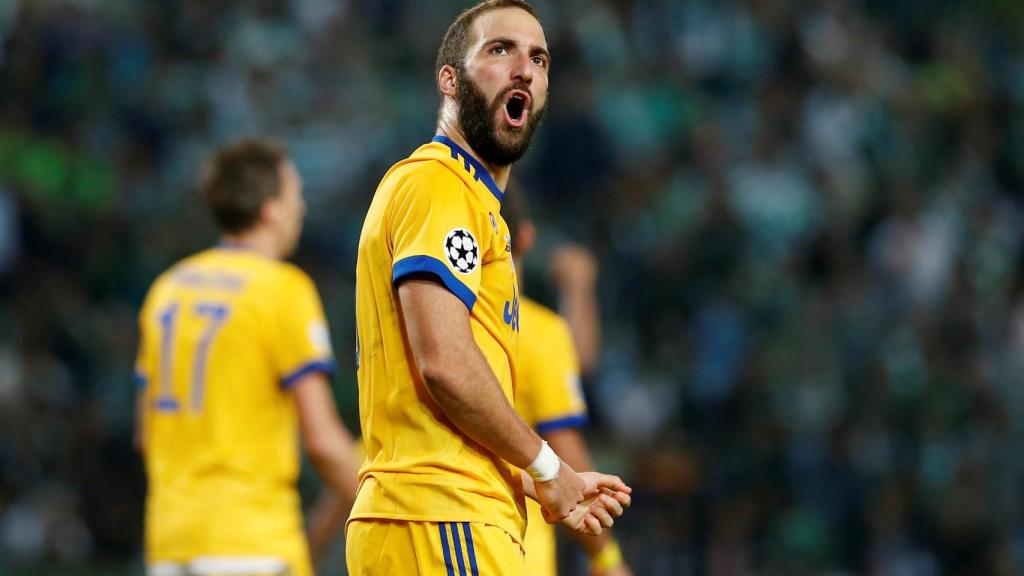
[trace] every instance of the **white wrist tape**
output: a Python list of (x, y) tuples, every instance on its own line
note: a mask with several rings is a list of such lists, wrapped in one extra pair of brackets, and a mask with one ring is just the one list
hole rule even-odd
[(527, 473), (537, 482), (547, 482), (558, 478), (561, 463), (560, 459), (545, 440), (536, 458), (526, 469)]

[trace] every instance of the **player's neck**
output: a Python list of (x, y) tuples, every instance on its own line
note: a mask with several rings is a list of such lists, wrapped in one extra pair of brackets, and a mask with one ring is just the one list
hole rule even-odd
[(461, 131), (457, 128), (445, 125), (443, 121), (438, 127), (436, 134), (438, 136), (443, 136), (448, 138), (467, 151), (485, 167), (497, 186), (502, 190), (506, 190), (510, 175), (511, 165), (497, 166), (483, 159), (468, 143)]
[(220, 241), (221, 246), (242, 250), (247, 250), (274, 259), (280, 259), (279, 251), (277, 248), (277, 243), (272, 234), (267, 230), (260, 228), (256, 228), (245, 232), (237, 234), (225, 234), (221, 236)]

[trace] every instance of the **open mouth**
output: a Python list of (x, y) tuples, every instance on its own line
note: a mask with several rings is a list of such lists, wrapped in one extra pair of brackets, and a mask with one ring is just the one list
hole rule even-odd
[(530, 100), (529, 95), (525, 92), (518, 90), (513, 90), (510, 94), (505, 106), (506, 114), (509, 124), (515, 127), (521, 126), (526, 122), (527, 110)]

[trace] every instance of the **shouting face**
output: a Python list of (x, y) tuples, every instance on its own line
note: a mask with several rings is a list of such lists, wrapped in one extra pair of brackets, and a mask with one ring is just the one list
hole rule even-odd
[(458, 121), (468, 143), (483, 161), (502, 166), (511, 164), (524, 154), (543, 115), (547, 102), (549, 56), (542, 28), (532, 15), (516, 7), (490, 11), (482, 15), (473, 23), (470, 44), (465, 64), (457, 67), (458, 87), (456, 98), (458, 106)]

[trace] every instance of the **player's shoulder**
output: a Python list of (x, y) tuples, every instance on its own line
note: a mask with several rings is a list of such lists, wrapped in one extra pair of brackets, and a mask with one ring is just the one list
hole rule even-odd
[(238, 295), (238, 304), (250, 306), (267, 314), (275, 314), (280, 311), (305, 309), (309, 302), (319, 302), (319, 294), (311, 277), (300, 267), (289, 262), (267, 258), (264, 262), (248, 270), (246, 283)]
[(261, 260), (248, 263), (245, 270), (246, 280), (245, 290), (251, 294), (257, 294), (261, 298), (268, 298), (274, 301), (291, 298), (298, 294), (306, 293), (314, 287), (313, 279), (300, 267), (290, 262), (269, 258), (261, 258)]
[(424, 199), (424, 194), (428, 194), (431, 200), (442, 200), (457, 201), (472, 198), (470, 187), (463, 177), (459, 174), (448, 164), (436, 158), (426, 157), (424, 158), (415, 158), (395, 168), (391, 181), (395, 192), (399, 196), (404, 195)]
[(565, 332), (568, 333), (568, 326), (564, 319), (555, 311), (527, 297), (520, 295), (520, 317), (523, 328), (531, 331), (542, 332), (549, 334)]
[(541, 319), (545, 321), (551, 321), (558, 318), (557, 313), (546, 306), (524, 295), (520, 295), (520, 302), (521, 312), (530, 314), (530, 315)]
[(293, 264), (279, 260), (242, 248), (220, 245), (182, 259), (159, 276), (150, 291), (167, 286), (181, 286), (196, 289), (205, 288), (230, 291), (237, 294), (254, 291), (261, 292), (268, 290), (276, 291), (312, 284), (312, 280), (302, 269)]
[(285, 285), (297, 287), (313, 287), (314, 283), (311, 276), (307, 272), (297, 265), (290, 262), (281, 261), (277, 263), (275, 270), (278, 281)]

